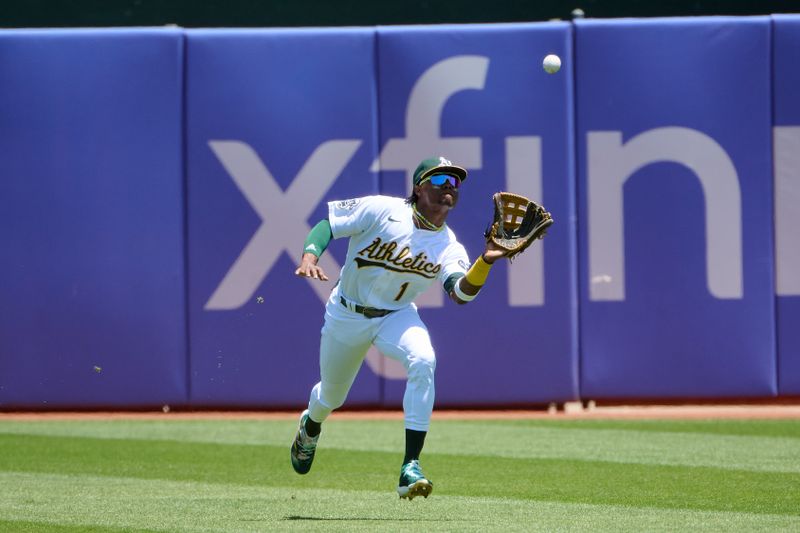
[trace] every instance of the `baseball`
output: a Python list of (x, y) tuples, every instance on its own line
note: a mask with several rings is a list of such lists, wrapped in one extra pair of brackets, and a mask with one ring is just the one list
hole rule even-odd
[(561, 66), (561, 61), (559, 57), (554, 54), (550, 54), (545, 57), (543, 61), (543, 68), (547, 73), (551, 74), (555, 73), (559, 71)]

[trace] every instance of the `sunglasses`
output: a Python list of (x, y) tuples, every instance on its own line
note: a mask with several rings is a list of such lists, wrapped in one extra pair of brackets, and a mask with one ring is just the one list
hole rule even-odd
[(430, 181), (432, 186), (435, 188), (441, 188), (446, 182), (450, 184), (450, 186), (456, 189), (460, 187), (461, 181), (460, 179), (454, 176), (445, 174), (434, 174), (421, 182), (420, 185), (426, 181)]

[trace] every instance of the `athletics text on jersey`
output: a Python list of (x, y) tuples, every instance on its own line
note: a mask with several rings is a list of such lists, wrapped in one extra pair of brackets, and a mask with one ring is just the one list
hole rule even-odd
[(363, 306), (385, 309), (398, 309), (409, 304), (436, 280), (442, 283), (454, 273), (465, 273), (468, 262), (466, 251), (449, 228), (436, 232), (419, 229), (413, 224), (412, 209), (403, 199), (383, 196), (370, 196), (361, 198), (329, 203), (329, 219), (334, 238), (350, 237), (347, 259), (341, 271), (339, 290), (344, 297)]

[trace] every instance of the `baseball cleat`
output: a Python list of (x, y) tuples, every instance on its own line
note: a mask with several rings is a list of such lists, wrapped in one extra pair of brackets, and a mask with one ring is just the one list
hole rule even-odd
[(309, 472), (312, 464), (319, 436), (311, 437), (306, 434), (305, 423), (308, 418), (308, 410), (306, 409), (301, 415), (297, 432), (291, 448), (291, 460), (294, 470), (299, 474), (305, 474)]
[(413, 460), (401, 466), (401, 471), (399, 483), (397, 490), (400, 498), (407, 498), (411, 500), (418, 495), (427, 498), (433, 490), (433, 485), (431, 481), (426, 478), (422, 472), (418, 460)]

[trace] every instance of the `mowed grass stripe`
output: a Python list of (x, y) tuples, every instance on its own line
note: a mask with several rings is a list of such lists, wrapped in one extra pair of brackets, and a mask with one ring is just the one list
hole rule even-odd
[[(699, 422), (695, 424), (666, 423), (667, 431), (655, 431), (659, 424), (637, 422), (621, 425), (619, 421), (566, 421), (517, 421), (440, 421), (435, 424), (426, 441), (426, 453), (444, 453), (464, 455), (491, 455), (514, 458), (566, 459), (680, 466), (698, 466), (742, 470), (800, 473), (800, 435), (794, 437), (799, 421), (733, 421), (726, 423)], [(289, 444), (295, 429), (295, 421), (245, 421), (239, 420), (195, 421), (180, 420), (176, 421), (138, 421), (42, 422), (0, 423), (0, 433), (84, 436), (101, 438), (168, 439), (177, 441), (281, 446)], [(397, 452), (403, 449), (402, 422), (332, 420), (325, 428), (321, 444), (324, 448), (347, 450)], [(762, 427), (772, 436), (759, 436), (752, 431)], [(720, 430), (729, 426), (744, 434), (738, 434)], [(676, 431), (680, 427), (694, 431)]]
[[(454, 423), (448, 426), (448, 430), (431, 435), (429, 451), (457, 450), (465, 454), (480, 454), (482, 450), (494, 450), (494, 454), (501, 457), (572, 459), (655, 465), (697, 466), (742, 470), (800, 473), (800, 439), (781, 437), (764, 437), (699, 433), (656, 432), (627, 429), (541, 427), (537, 426), (477, 425), (473, 427), (468, 423)], [(463, 442), (459, 435), (474, 432), (469, 441)]]
[[(0, 520), (0, 531), (12, 531), (15, 533), (124, 533), (130, 533), (131, 528), (123, 526), (107, 527), (90, 524), (72, 525), (64, 525), (59, 523), (45, 522), (36, 522), (24, 520)], [(136, 528), (137, 533), (155, 532), (157, 530), (142, 528)]]
[[(290, 431), (297, 426), (297, 416), (288, 416), (284, 419), (269, 419), (240, 418), (219, 414), (208, 418), (188, 419), (166, 415), (151, 419), (78, 419), (70, 420), (58, 419), (22, 420), (0, 417), (0, 432), (13, 432), (92, 436), (114, 436), (147, 438), (150, 434), (162, 439), (165, 434), (182, 439), (193, 440), (199, 438), (238, 443), (252, 442), (265, 432), (263, 428), (281, 428), (286, 431)], [(695, 433), (765, 437), (783, 437), (800, 439), (800, 419), (707, 419), (685, 420), (623, 419), (572, 419), (564, 417), (543, 418), (457, 419), (448, 419), (446, 414), (438, 416), (435, 412), (432, 428), (444, 428), (465, 423), (477, 427), (541, 427), (565, 429), (607, 429), (683, 433)], [(395, 430), (403, 425), (400, 420), (360, 419), (348, 418), (347, 414), (334, 413), (326, 426), (337, 425), (355, 429), (364, 426), (380, 431), (385, 428)], [(114, 427), (114, 435), (109, 432), (108, 427)]]
[[(713, 468), (631, 464), (596, 461), (553, 459), (523, 459), (426, 453), (423, 462), (427, 474), (434, 480), (437, 495), (504, 498), (643, 507), (726, 511), (794, 515), (800, 514), (800, 474), (727, 470)], [(0, 471), (84, 475), (101, 475), (132, 478), (280, 487), (288, 490), (302, 488), (334, 489), (345, 487), (354, 492), (369, 491), (391, 495), (396, 485), (401, 456), (397, 453), (320, 449), (312, 473), (306, 476), (296, 476), (289, 464), (288, 447), (81, 438), (16, 435), (0, 435)]]
[(0, 524), (54, 526), (53, 531), (112, 531), (116, 530), (241, 532), (291, 530), (359, 531), (424, 529), (434, 531), (748, 531), (796, 531), (800, 524), (800, 517), (764, 514), (647, 508), (592, 504), (440, 495), (426, 500), (401, 501), (383, 492), (334, 489), (268, 487), (218, 483), (183, 482), (97, 476), (74, 476), (9, 472), (0, 474)]
[[(0, 520), (0, 531), (19, 533), (116, 533), (129, 532), (131, 528), (125, 527), (105, 527), (88, 524), (76, 525), (63, 525), (59, 523), (52, 523), (40, 521), (12, 520)], [(152, 531), (154, 530), (143, 529), (136, 529), (140, 532)]]

